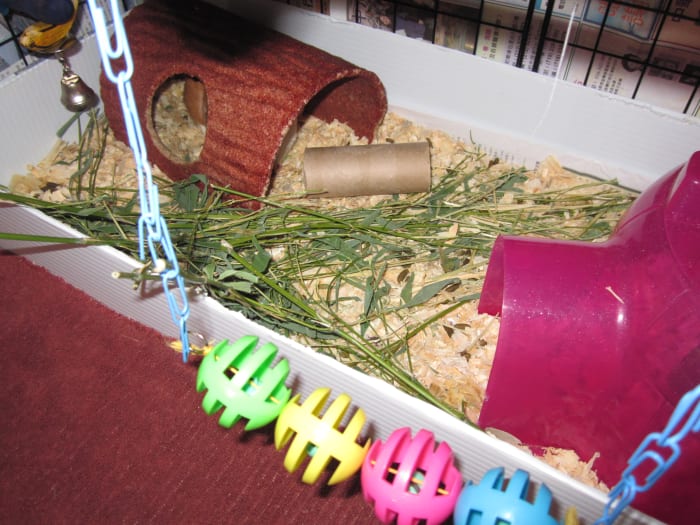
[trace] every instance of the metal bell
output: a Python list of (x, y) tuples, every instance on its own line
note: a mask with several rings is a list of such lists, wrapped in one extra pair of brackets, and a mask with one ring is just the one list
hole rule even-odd
[(96, 104), (97, 100), (97, 95), (77, 74), (73, 72), (62, 53), (57, 56), (63, 67), (63, 71), (61, 81), (61, 94), (60, 101), (69, 111), (78, 113), (87, 110)]

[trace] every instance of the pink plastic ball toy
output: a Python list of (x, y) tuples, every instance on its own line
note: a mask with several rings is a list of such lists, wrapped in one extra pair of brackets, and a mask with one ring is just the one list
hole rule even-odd
[(454, 465), (452, 450), (444, 441), (435, 448), (434, 436), (431, 432), (421, 429), (412, 440), (410, 428), (402, 428), (393, 432), (384, 445), (380, 440), (374, 443), (365, 458), (361, 473), (363, 496), (367, 502), (374, 505), (375, 514), (381, 522), (387, 524), (396, 520), (397, 525), (413, 525), (420, 522), (430, 525), (443, 523), (453, 511), (463, 483), (460, 473)]

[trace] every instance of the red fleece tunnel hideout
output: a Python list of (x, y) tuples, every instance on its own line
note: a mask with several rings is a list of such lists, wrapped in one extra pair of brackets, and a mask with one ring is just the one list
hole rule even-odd
[[(358, 136), (371, 140), (387, 109), (386, 93), (380, 79), (373, 73), (332, 55), (279, 33), (256, 25), (209, 4), (196, 2), (167, 2), (153, 1), (134, 8), (124, 21), (133, 57), (134, 73), (131, 82), (150, 160), (174, 180), (188, 179), (192, 174), (206, 174), (212, 183), (254, 196), (263, 196), (267, 191), (277, 157), (289, 132), (299, 117), (307, 113), (328, 122), (337, 120), (350, 126)], [(199, 157), (189, 163), (177, 160), (159, 138), (153, 121), (154, 101), (160, 89), (171, 79), (184, 77), (200, 81), (206, 104), (206, 137)], [(117, 89), (103, 74), (101, 78), (101, 93), (107, 118), (118, 140), (128, 142)]]

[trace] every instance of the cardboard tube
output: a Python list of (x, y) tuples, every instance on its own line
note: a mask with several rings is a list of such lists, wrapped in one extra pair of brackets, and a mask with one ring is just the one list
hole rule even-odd
[(416, 143), (384, 144), (361, 146), (306, 148), (304, 155), (304, 173), (306, 189), (310, 197), (341, 197), (365, 195), (378, 195), (429, 191), (431, 178), (429, 143), (425, 141)]
[(206, 126), (208, 109), (206, 90), (204, 83), (194, 78), (188, 78), (185, 80), (183, 96), (185, 105), (192, 119), (199, 125)]

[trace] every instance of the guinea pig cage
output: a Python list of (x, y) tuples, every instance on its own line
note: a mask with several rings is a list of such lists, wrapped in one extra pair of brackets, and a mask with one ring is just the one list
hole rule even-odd
[(582, 524), (689, 523), (697, 513), (700, 412), (700, 147), (700, 5), (689, 0), (627, 1), (399, 0), (142, 2), (91, 0), (76, 5), (66, 48), (38, 54), (21, 37), (37, 20), (8, 9), (0, 26), (3, 168), (0, 177), (0, 255), (4, 330), (2, 511), (12, 522), (128, 522), (337, 523)]

